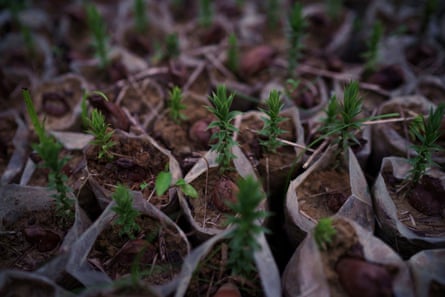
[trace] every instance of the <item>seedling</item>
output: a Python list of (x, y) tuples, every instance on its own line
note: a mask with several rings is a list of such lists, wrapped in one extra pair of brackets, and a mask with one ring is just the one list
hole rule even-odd
[(268, 232), (267, 229), (259, 224), (259, 220), (268, 217), (270, 213), (257, 209), (260, 204), (265, 198), (265, 194), (261, 190), (260, 184), (251, 175), (245, 179), (241, 179), (236, 183), (239, 189), (236, 203), (228, 203), (235, 215), (229, 216), (227, 222), (234, 225), (234, 229), (229, 235), (229, 251), (228, 265), (231, 267), (233, 275), (238, 275), (247, 277), (255, 270), (253, 258), (254, 252), (261, 247), (255, 239), (259, 234)]
[(135, 234), (140, 230), (140, 226), (137, 224), (136, 219), (140, 214), (137, 210), (133, 208), (133, 197), (129, 189), (124, 185), (118, 184), (115, 191), (112, 196), (112, 199), (115, 201), (116, 205), (112, 207), (112, 210), (118, 215), (114, 223), (120, 226), (120, 234), (121, 236), (125, 234), (131, 239), (135, 239)]
[[(172, 174), (168, 171), (161, 171), (156, 178), (155, 185), (156, 195), (158, 196), (162, 196), (171, 186)], [(198, 198), (198, 193), (194, 187), (188, 183), (182, 178), (179, 178), (174, 185), (178, 187), (184, 195), (188, 196), (192, 198)]]
[(298, 64), (298, 60), (301, 58), (302, 41), (304, 37), (304, 31), (307, 26), (307, 23), (302, 13), (302, 5), (299, 3), (295, 3), (292, 8), (291, 12), (288, 18), (288, 23), (289, 27), (288, 38), (289, 47), (288, 56), (288, 71), (290, 76), (294, 77), (296, 68)]
[(279, 124), (287, 119), (279, 115), (284, 105), (281, 103), (280, 96), (279, 92), (276, 90), (272, 90), (267, 101), (266, 100), (267, 110), (259, 109), (267, 115), (267, 117), (262, 117), (264, 125), (260, 133), (260, 135), (266, 136), (266, 140), (260, 140), (260, 144), (265, 147), (268, 152), (275, 152), (278, 147), (282, 146), (282, 142), (277, 139), (279, 135), (287, 131), (279, 129)]
[(399, 114), (387, 114), (376, 116), (358, 118), (362, 111), (362, 101), (359, 95), (359, 86), (357, 81), (353, 81), (345, 87), (343, 102), (340, 103), (335, 96), (330, 98), (326, 111), (326, 117), (323, 122), (323, 124), (319, 130), (322, 134), (322, 136), (318, 138), (312, 143), (311, 142), (310, 147), (322, 139), (329, 138), (330, 142), (338, 145), (339, 149), (338, 154), (347, 152), (349, 146), (354, 144), (361, 145), (355, 134), (362, 128), (364, 122), (368, 122), (379, 119), (396, 116)]
[(375, 71), (377, 67), (378, 52), (378, 48), (383, 32), (383, 27), (381, 23), (377, 21), (374, 25), (372, 29), (372, 32), (370, 38), (367, 43), (367, 51), (363, 54), (363, 58), (367, 61), (366, 62), (364, 66), (364, 74), (366, 75)]
[(171, 33), (170, 35), (169, 33), (166, 37), (165, 45), (166, 49), (165, 57), (168, 58), (172, 59), (178, 57), (180, 52), (178, 36), (176, 33)]
[(328, 16), (333, 20), (338, 20), (338, 19), (340, 15), (341, 9), (343, 5), (343, 1), (341, 0), (325, 0), (325, 4), (327, 11)]
[(278, 12), (279, 6), (279, 0), (268, 0), (267, 3), (267, 21), (270, 29), (274, 30), (277, 26), (279, 18), (279, 10)]
[(212, 23), (213, 14), (210, 0), (200, 0), (199, 3), (199, 24), (204, 27), (209, 27)]
[(230, 107), (234, 98), (234, 94), (232, 92), (227, 98), (226, 87), (223, 85), (219, 85), (216, 91), (209, 99), (213, 106), (207, 107), (209, 111), (213, 113), (217, 119), (208, 125), (208, 129), (216, 128), (219, 130), (211, 136), (210, 141), (217, 140), (217, 143), (211, 145), (211, 150), (218, 152), (217, 160), (216, 160), (222, 173), (229, 169), (231, 161), (237, 157), (231, 152), (232, 147), (238, 144), (233, 138), (233, 134), (237, 131), (236, 127), (231, 123), (239, 112), (234, 111), (230, 111)]
[(424, 9), (423, 10), (421, 23), (420, 27), (419, 34), (420, 37), (425, 36), (426, 33), (429, 25), (431, 21), (432, 16), (438, 9), (439, 0), (427, 0), (425, 3)]
[(144, 0), (134, 0), (133, 6), (133, 10), (135, 15), (135, 20), (134, 18), (135, 23), (135, 27), (137, 31), (138, 32), (142, 34), (142, 33), (146, 32), (148, 27), (148, 23), (149, 23), (146, 11), (145, 2)]
[(21, 11), (25, 9), (27, 5), (27, 1), (19, 0), (14, 1), (2, 1), (2, 6), (6, 6), (10, 12), (12, 17), (13, 24), (19, 28), (28, 53), (32, 59), (35, 54), (35, 45), (33, 37), (30, 29), (27, 25), (20, 21), (20, 17), (19, 16)]
[(23, 92), (26, 108), (39, 139), (39, 144), (33, 144), (32, 147), (42, 159), (43, 163), (42, 167), (49, 169), (48, 182), (48, 188), (56, 192), (53, 196), (56, 202), (56, 211), (58, 215), (63, 218), (71, 218), (74, 216), (73, 201), (69, 196), (70, 189), (66, 184), (68, 177), (62, 172), (69, 159), (68, 157), (58, 159), (63, 147), (63, 145), (47, 134), (44, 128), (44, 124), (39, 121), (38, 116), (36, 112), (28, 89), (24, 89)]
[(86, 6), (87, 17), (87, 21), (93, 37), (94, 41), (93, 45), (95, 50), (96, 55), (100, 61), (100, 67), (103, 69), (107, 67), (110, 61), (108, 55), (108, 40), (107, 36), (105, 23), (102, 18), (95, 5), (93, 4), (87, 3)]
[(444, 150), (444, 148), (438, 145), (437, 141), (441, 136), (443, 132), (440, 130), (441, 126), (441, 122), (444, 116), (445, 104), (439, 104), (435, 110), (431, 109), (428, 118), (425, 119), (424, 115), (419, 115), (416, 120), (413, 121), (410, 127), (410, 132), (419, 143), (412, 146), (417, 154), (409, 160), (413, 168), (409, 172), (409, 180), (412, 185), (418, 184), (425, 173), (427, 169), (435, 165), (434, 161), (432, 159), (432, 153)]
[(336, 231), (332, 225), (332, 219), (330, 218), (321, 218), (315, 227), (314, 232), (314, 238), (319, 249), (322, 250), (326, 250), (328, 245), (331, 243), (333, 237), (336, 233)]
[(227, 61), (228, 67), (232, 72), (236, 73), (238, 69), (239, 60), (238, 51), (238, 44), (236, 36), (234, 33), (231, 33), (228, 38), (228, 42)]
[[(85, 93), (82, 99), (84, 103), (83, 102), (82, 116), (82, 120), (88, 128), (87, 132), (90, 134), (95, 136), (95, 138), (92, 142), (92, 144), (98, 146), (99, 148), (98, 158), (101, 159), (105, 157), (111, 160), (112, 155), (109, 151), (115, 144), (111, 139), (114, 133), (114, 130), (110, 129), (107, 123), (106, 123), (104, 115), (98, 110), (94, 108), (91, 113), (90, 117), (87, 116), (86, 104), (86, 97), (90, 95)], [(98, 94), (103, 97), (107, 102), (108, 100), (105, 94), (99, 91), (96, 91), (89, 94)]]
[(181, 111), (185, 109), (186, 107), (185, 105), (181, 103), (182, 97), (182, 95), (180, 87), (176, 86), (175, 86), (169, 94), (168, 107), (168, 112), (170, 119), (172, 119), (175, 123), (180, 124), (181, 121), (187, 119), (187, 118)]

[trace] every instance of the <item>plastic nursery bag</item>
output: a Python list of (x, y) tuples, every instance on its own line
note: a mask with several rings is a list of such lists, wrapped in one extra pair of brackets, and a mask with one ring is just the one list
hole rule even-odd
[(408, 262), (414, 281), (416, 297), (443, 296), (445, 291), (445, 249), (436, 249), (434, 250), (425, 250), (418, 253), (411, 257)]

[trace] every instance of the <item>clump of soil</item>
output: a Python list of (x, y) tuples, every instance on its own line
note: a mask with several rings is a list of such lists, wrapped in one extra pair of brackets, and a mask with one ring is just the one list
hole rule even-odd
[(363, 248), (353, 227), (346, 221), (342, 219), (335, 219), (332, 224), (336, 231), (336, 233), (325, 251), (321, 251), (321, 256), (325, 275), (329, 285), (330, 292), (330, 296), (334, 297), (347, 296), (365, 296), (369, 297), (392, 296), (392, 275), (397, 272), (395, 267), (388, 265), (383, 265), (376, 263), (371, 263), (364, 259), (364, 253)]
[(444, 191), (439, 180), (429, 176), (424, 176), (419, 184), (412, 188), (407, 189), (403, 180), (395, 178), (390, 170), (387, 170), (382, 173), (389, 194), (394, 203), (397, 210), (397, 214), (399, 221), (406, 225), (406, 226), (417, 234), (428, 237), (439, 237), (445, 235), (445, 218), (443, 213), (445, 208)]
[(47, 262), (53, 257), (57, 255), (58, 249), (67, 231), (74, 221), (71, 219), (61, 219), (55, 215), (55, 206), (49, 209), (24, 213), (19, 219), (13, 222), (8, 222), (7, 219), (3, 219), (4, 231), (11, 232), (0, 236), (0, 253), (3, 257), (0, 257), (0, 267), (5, 268), (12, 268), (27, 271), (34, 271)]
[(227, 243), (223, 242), (213, 247), (211, 252), (202, 260), (193, 274), (185, 296), (212, 296), (215, 294), (219, 287), (228, 282), (235, 283), (240, 290), (243, 297), (263, 296), (259, 277), (257, 272), (253, 272), (249, 278), (233, 276), (231, 275), (229, 267), (227, 265), (228, 254), (230, 251)]
[(120, 235), (120, 227), (112, 223), (99, 235), (88, 257), (90, 261), (103, 268), (112, 279), (118, 279), (130, 273), (132, 265), (137, 261), (141, 272), (143, 271), (143, 280), (154, 285), (164, 284), (173, 278), (180, 271), (183, 259), (187, 253), (187, 248), (181, 237), (177, 235), (177, 231), (162, 224), (147, 216), (140, 216), (136, 220), (142, 231), (138, 234), (136, 238), (129, 240), (128, 235)]
[(297, 189), (297, 195), (301, 212), (316, 220), (325, 217), (329, 217), (336, 213), (351, 194), (351, 190), (349, 182), (349, 174), (347, 170), (344, 166), (337, 166), (339, 167), (329, 169), (317, 170), (311, 173)]
[[(197, 224), (203, 228), (213, 228), (224, 229), (226, 221), (226, 213), (218, 209), (214, 202), (214, 191), (217, 187), (218, 183), (228, 180), (235, 183), (239, 176), (235, 171), (226, 172), (222, 177), (218, 168), (209, 168), (208, 173), (204, 173), (190, 183), (198, 192), (198, 199), (190, 198), (189, 203), (192, 215)], [(218, 203), (219, 206), (224, 205), (224, 203)], [(233, 202), (232, 198), (228, 200)]]

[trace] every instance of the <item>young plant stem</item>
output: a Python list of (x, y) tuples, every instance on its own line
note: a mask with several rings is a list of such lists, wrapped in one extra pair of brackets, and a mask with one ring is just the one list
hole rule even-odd
[(272, 90), (267, 101), (266, 100), (267, 109), (259, 109), (267, 115), (267, 117), (262, 117), (264, 124), (263, 128), (260, 132), (260, 135), (265, 136), (266, 140), (260, 140), (260, 144), (265, 147), (268, 152), (275, 153), (277, 148), (278, 148), (284, 144), (276, 138), (280, 135), (287, 131), (279, 129), (279, 124), (287, 119), (279, 115), (284, 105), (281, 103), (280, 96), (279, 92), (276, 90)]
[(66, 184), (68, 177), (62, 172), (69, 159), (68, 157), (58, 158), (63, 148), (62, 144), (57, 141), (46, 133), (44, 126), (39, 120), (28, 90), (24, 88), (23, 92), (26, 108), (39, 139), (39, 143), (31, 145), (33, 148), (43, 160), (43, 164), (42, 167), (49, 169), (48, 180), (48, 188), (55, 191), (54, 197), (56, 202), (56, 214), (63, 219), (72, 219), (74, 216), (74, 201), (68, 196), (71, 190)]
[(108, 40), (107, 36), (105, 23), (102, 18), (95, 5), (87, 2), (86, 6), (87, 18), (88, 24), (92, 34), (94, 41), (93, 45), (96, 53), (96, 55), (99, 59), (101, 68), (104, 69), (109, 65), (110, 61), (108, 55)]
[(218, 141), (216, 143), (211, 145), (211, 150), (216, 151), (218, 155), (216, 160), (219, 166), (220, 171), (223, 173), (230, 168), (232, 160), (236, 157), (232, 152), (232, 147), (238, 144), (233, 138), (233, 134), (237, 131), (236, 127), (231, 123), (239, 112), (234, 111), (230, 111), (230, 107), (234, 98), (234, 93), (230, 94), (227, 98), (226, 87), (223, 85), (219, 85), (215, 93), (210, 96), (209, 99), (213, 106), (207, 107), (209, 111), (213, 113), (217, 119), (209, 124), (208, 129), (216, 128), (217, 132), (212, 134), (210, 141), (214, 140)]
[(266, 228), (260, 225), (259, 220), (263, 219), (270, 215), (267, 211), (258, 210), (258, 207), (265, 197), (265, 193), (261, 191), (261, 185), (251, 175), (245, 179), (240, 179), (237, 184), (239, 189), (236, 203), (229, 203), (229, 205), (236, 215), (229, 216), (227, 222), (234, 225), (234, 229), (229, 235), (229, 254), (228, 265), (232, 270), (232, 274), (247, 277), (255, 270), (253, 256), (254, 252), (261, 247), (255, 239), (259, 234), (269, 232)]

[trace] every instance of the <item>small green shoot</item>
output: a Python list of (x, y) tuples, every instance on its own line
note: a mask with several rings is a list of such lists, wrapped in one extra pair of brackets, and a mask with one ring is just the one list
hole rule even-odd
[(302, 41), (304, 37), (304, 31), (307, 26), (307, 22), (304, 17), (302, 11), (302, 5), (296, 2), (293, 6), (290, 14), (288, 18), (289, 31), (287, 36), (289, 45), (288, 56), (288, 72), (290, 77), (295, 77), (295, 70), (298, 64), (298, 61), (301, 57)]
[(56, 202), (56, 212), (59, 217), (70, 219), (74, 217), (74, 201), (69, 197), (69, 193), (71, 190), (66, 184), (68, 177), (62, 172), (69, 159), (68, 157), (58, 158), (63, 148), (62, 144), (58, 142), (52, 137), (48, 135), (45, 131), (44, 125), (39, 120), (30, 95), (29, 90), (25, 89), (22, 91), (25, 102), (26, 108), (39, 139), (39, 144), (33, 144), (32, 147), (42, 159), (43, 163), (42, 167), (49, 169), (48, 180), (48, 188), (56, 192), (53, 196)]
[(228, 38), (227, 62), (228, 68), (234, 73), (236, 73), (238, 69), (239, 60), (238, 51), (238, 44), (236, 35), (233, 33), (231, 33)]
[(265, 198), (265, 194), (261, 190), (260, 184), (251, 175), (245, 179), (241, 179), (236, 183), (239, 189), (236, 203), (230, 203), (229, 205), (235, 214), (228, 217), (228, 224), (233, 224), (235, 228), (229, 235), (229, 251), (228, 266), (231, 267), (233, 275), (248, 277), (255, 270), (253, 254), (261, 247), (255, 239), (259, 234), (268, 232), (267, 229), (259, 224), (259, 220), (263, 219), (271, 215), (263, 210), (258, 210), (258, 207)]
[(314, 232), (314, 238), (317, 245), (320, 250), (326, 250), (328, 246), (331, 242), (336, 232), (335, 228), (332, 225), (332, 219), (330, 218), (321, 218), (315, 227)]
[(89, 127), (87, 131), (90, 134), (95, 136), (95, 138), (91, 143), (99, 147), (98, 159), (106, 158), (110, 159), (113, 157), (109, 150), (116, 144), (112, 141), (112, 137), (114, 133), (114, 130), (109, 129), (109, 125), (106, 123), (104, 115), (98, 110), (94, 108), (91, 113), (90, 118), (87, 117), (85, 120)]
[[(172, 176), (170, 172), (168, 171), (161, 171), (156, 178), (155, 185), (156, 194), (157, 196), (161, 196), (170, 188), (171, 184)], [(178, 187), (184, 195), (188, 196), (192, 198), (198, 198), (198, 193), (194, 187), (188, 183), (182, 178), (181, 178), (177, 180), (177, 182), (173, 185)]]
[(260, 140), (260, 144), (265, 147), (267, 151), (275, 153), (277, 148), (282, 147), (282, 142), (277, 139), (279, 135), (287, 131), (285, 131), (279, 128), (279, 124), (287, 119), (279, 115), (284, 105), (281, 103), (280, 96), (279, 92), (276, 90), (272, 90), (267, 101), (266, 100), (267, 109), (259, 109), (267, 115), (267, 117), (262, 117), (264, 124), (263, 128), (260, 132), (260, 135), (264, 136), (268, 139), (264, 140)]
[(428, 118), (425, 119), (424, 115), (419, 115), (417, 119), (412, 122), (409, 129), (411, 134), (414, 135), (418, 143), (412, 146), (417, 154), (409, 160), (413, 168), (409, 171), (409, 179), (412, 185), (418, 184), (425, 173), (427, 169), (435, 165), (434, 161), (432, 159), (432, 154), (435, 152), (442, 151), (445, 149), (436, 143), (443, 133), (440, 129), (441, 127), (441, 123), (444, 117), (445, 104), (439, 104), (435, 110), (431, 109)]
[(327, 11), (328, 16), (333, 20), (338, 20), (340, 16), (341, 10), (343, 6), (343, 0), (325, 0), (325, 4)]
[(142, 191), (148, 188), (149, 187), (149, 183), (148, 183), (144, 181), (144, 183), (143, 181), (140, 185), (140, 190)]
[(232, 147), (238, 144), (233, 138), (233, 134), (237, 131), (236, 127), (231, 123), (239, 112), (234, 111), (230, 111), (230, 107), (234, 98), (234, 94), (232, 92), (227, 98), (226, 87), (220, 84), (217, 88), (216, 93), (212, 93), (209, 99), (213, 106), (207, 107), (209, 111), (215, 115), (217, 119), (209, 124), (208, 129), (216, 128), (219, 130), (211, 136), (210, 141), (217, 140), (217, 143), (211, 145), (211, 150), (218, 152), (217, 160), (220, 170), (223, 173), (230, 168), (231, 161), (237, 157), (231, 152)]
[(172, 119), (175, 123), (180, 124), (181, 120), (186, 120), (187, 118), (181, 111), (187, 108), (186, 107), (185, 105), (181, 103), (182, 97), (181, 87), (175, 86), (173, 88), (169, 94), (169, 99), (167, 103), (168, 107), (168, 112), (170, 119)]
[(279, 0), (268, 0), (267, 3), (267, 21), (269, 28), (273, 30), (277, 27), (279, 19)]
[(110, 62), (108, 55), (108, 40), (107, 36), (105, 23), (97, 9), (95, 5), (87, 2), (86, 7), (87, 17), (87, 21), (93, 37), (94, 41), (93, 45), (95, 50), (96, 55), (99, 59), (100, 63), (100, 67), (103, 69), (107, 67)]
[(146, 12), (145, 1), (143, 0), (134, 0), (133, 6), (133, 10), (135, 15), (135, 20), (134, 18), (135, 23), (135, 27), (137, 31), (141, 34), (147, 31), (148, 25), (149, 24), (148, 17)]
[(354, 144), (360, 145), (360, 143), (356, 136), (362, 127), (364, 122), (369, 122), (374, 120), (397, 116), (399, 115), (395, 113), (376, 116), (364, 117), (359, 117), (362, 111), (362, 100), (359, 96), (359, 85), (357, 81), (353, 81), (345, 87), (343, 102), (339, 102), (335, 96), (332, 96), (327, 105), (326, 116), (320, 129), (319, 130), (322, 134), (322, 136), (318, 138), (309, 145), (311, 146), (323, 139), (329, 138), (331, 142), (338, 145), (339, 150), (338, 153), (346, 153), (349, 147)]
[(212, 0), (200, 0), (199, 3), (199, 21), (198, 21), (200, 25), (206, 28), (210, 27), (213, 21), (212, 18), (213, 18), (213, 14), (211, 4)]
[(365, 60), (364, 71), (365, 75), (369, 74), (375, 71), (377, 67), (378, 53), (378, 48), (381, 38), (383, 34), (383, 26), (378, 20), (373, 26), (370, 38), (367, 43), (367, 51), (363, 53), (363, 57)]
[(119, 184), (116, 187), (115, 191), (112, 195), (112, 199), (115, 201), (116, 205), (113, 206), (112, 209), (117, 215), (115, 222), (115, 224), (120, 226), (120, 234), (121, 236), (125, 234), (131, 239), (135, 239), (135, 233), (137, 233), (140, 229), (139, 225), (137, 224), (136, 219), (140, 214), (137, 210), (133, 208), (133, 197), (129, 189), (125, 185)]
[(171, 33), (166, 36), (165, 45), (165, 53), (164, 58), (171, 59), (178, 57), (180, 53), (179, 41), (177, 33)]

